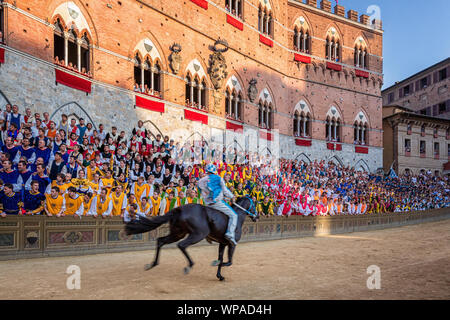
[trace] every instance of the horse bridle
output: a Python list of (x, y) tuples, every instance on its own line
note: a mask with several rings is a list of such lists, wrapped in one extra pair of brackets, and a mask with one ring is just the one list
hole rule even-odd
[(250, 206), (249, 210), (245, 209), (239, 205), (235, 202), (233, 204), (237, 207), (245, 212), (252, 217), (256, 218), (257, 216), (258, 215), (251, 212), (249, 212), (253, 209), (255, 209), (256, 212), (256, 208), (253, 201), (250, 197), (246, 196), (244, 197), (251, 201), (251, 208)]

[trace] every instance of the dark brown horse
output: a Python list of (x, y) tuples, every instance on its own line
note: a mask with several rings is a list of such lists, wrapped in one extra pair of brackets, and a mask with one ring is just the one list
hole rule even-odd
[[(214, 241), (219, 243), (219, 250), (218, 259), (211, 264), (214, 266), (218, 266), (217, 277), (221, 281), (225, 279), (221, 274), (221, 268), (224, 266), (231, 266), (235, 246), (231, 244), (224, 236), (226, 232), (228, 224), (228, 217), (221, 212), (206, 206), (195, 204), (189, 204), (173, 209), (164, 215), (151, 218), (139, 217), (139, 219), (125, 224), (125, 233), (128, 235), (137, 234), (151, 231), (168, 222), (170, 223), (170, 232), (168, 236), (157, 238), (157, 250), (153, 263), (145, 266), (146, 271), (158, 265), (160, 250), (163, 245), (173, 243), (182, 239), (187, 235), (186, 239), (178, 243), (178, 247), (183, 253), (188, 261), (188, 266), (184, 268), (184, 273), (188, 274), (194, 263), (185, 249), (190, 246), (199, 242), (204, 239), (211, 243)], [(238, 220), (235, 233), (236, 233), (235, 239), (239, 242), (242, 232), (242, 226), (248, 214), (255, 222), (258, 218), (255, 206), (251, 198), (247, 197), (240, 197), (232, 206), (233, 210), (238, 214)], [(223, 263), (224, 250), (228, 245), (228, 262)]]

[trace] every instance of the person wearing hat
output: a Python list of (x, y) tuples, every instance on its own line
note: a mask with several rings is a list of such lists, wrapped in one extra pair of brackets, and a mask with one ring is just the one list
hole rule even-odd
[(231, 244), (236, 245), (235, 236), (235, 232), (238, 216), (236, 212), (224, 201), (224, 197), (231, 198), (233, 203), (236, 200), (232, 192), (226, 187), (225, 182), (217, 173), (217, 167), (213, 164), (208, 164), (205, 169), (207, 175), (199, 180), (198, 185), (201, 190), (204, 201), (206, 205), (222, 212), (229, 217), (228, 227), (225, 236), (230, 242)]

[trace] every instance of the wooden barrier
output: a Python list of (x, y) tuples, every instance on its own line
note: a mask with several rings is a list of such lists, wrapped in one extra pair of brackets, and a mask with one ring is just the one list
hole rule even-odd
[[(130, 240), (123, 240), (120, 233), (123, 227), (123, 222), (119, 217), (102, 219), (89, 217), (78, 218), (70, 217), (22, 216), (9, 216), (0, 220), (0, 260), (23, 258), (88, 254), (153, 249), (156, 238), (168, 234), (168, 225), (164, 225), (159, 228), (148, 233), (135, 235)], [(404, 213), (395, 213), (354, 216), (341, 216), (307, 217), (298, 216), (286, 217), (261, 217), (259, 221), (255, 223), (249, 219), (244, 223), (241, 242), (304, 237), (327, 234), (337, 234), (388, 228), (441, 220), (450, 218), (450, 208)], [(200, 244), (206, 244), (205, 240)]]

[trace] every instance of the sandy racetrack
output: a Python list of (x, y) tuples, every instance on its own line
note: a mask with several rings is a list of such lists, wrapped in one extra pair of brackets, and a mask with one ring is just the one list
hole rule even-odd
[[(17, 260), (0, 262), (0, 299), (450, 299), (450, 220), (443, 221), (386, 230), (296, 239), (247, 243), (238, 244), (233, 266), (224, 270), (225, 282), (219, 282), (215, 277), (216, 268), (210, 266), (211, 261), (216, 259), (217, 246), (198, 246), (187, 249), (196, 263), (190, 274), (186, 276), (181, 272), (187, 261), (177, 248), (163, 249), (159, 267), (145, 272), (142, 267), (153, 259), (154, 250), (146, 251), (67, 257)], [(78, 265), (81, 269), (81, 290), (66, 290), (66, 268), (70, 265)], [(381, 270), (381, 290), (367, 290), (366, 281), (369, 276), (366, 271), (369, 265), (378, 265)]]

